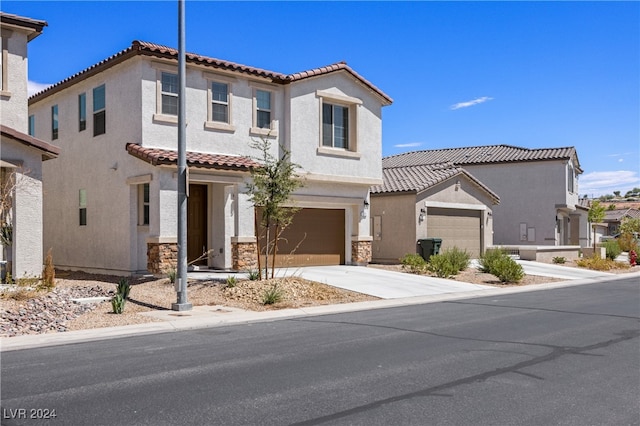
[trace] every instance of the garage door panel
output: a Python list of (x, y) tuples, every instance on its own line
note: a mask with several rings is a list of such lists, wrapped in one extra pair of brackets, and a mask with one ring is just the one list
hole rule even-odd
[[(276, 257), (276, 267), (305, 266), (334, 265), (345, 263), (345, 211), (340, 209), (301, 209), (296, 213), (290, 226), (281, 234), (278, 245), (278, 253)], [(260, 247), (264, 247), (264, 238), (262, 238)], [(264, 255), (261, 259), (264, 263)]]
[(442, 243), (441, 250), (453, 248), (454, 246), (465, 250), (470, 253), (472, 257), (477, 257), (480, 255), (481, 235), (480, 211), (472, 210), (433, 208), (429, 208), (427, 212), (427, 238), (442, 238)]

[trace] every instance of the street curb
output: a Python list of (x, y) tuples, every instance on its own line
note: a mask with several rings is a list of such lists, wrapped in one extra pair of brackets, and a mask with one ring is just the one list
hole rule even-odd
[(318, 316), (387, 308), (436, 303), (447, 301), (547, 290), (576, 286), (594, 284), (604, 281), (615, 281), (640, 277), (640, 272), (602, 277), (563, 281), (517, 287), (495, 288), (453, 293), (393, 299), (388, 299), (332, 305), (325, 305), (302, 308), (285, 309), (276, 311), (248, 312), (234, 313), (226, 318), (215, 317), (180, 319), (134, 325), (102, 328), (36, 335), (19, 336), (0, 339), (0, 352), (6, 352), (27, 349), (48, 347), (127, 337), (228, 326), (291, 319), (310, 316)]

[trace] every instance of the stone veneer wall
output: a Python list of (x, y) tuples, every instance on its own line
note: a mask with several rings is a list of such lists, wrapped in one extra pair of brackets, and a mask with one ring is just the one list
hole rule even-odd
[(178, 248), (177, 243), (147, 243), (147, 268), (150, 273), (155, 274), (165, 274), (168, 270), (177, 268), (178, 252)]
[(232, 269), (240, 271), (244, 271), (252, 269), (257, 269), (258, 265), (257, 258), (257, 244), (254, 242), (249, 242), (247, 243), (232, 243)]
[(372, 241), (352, 241), (351, 248), (352, 246), (352, 263), (358, 265), (366, 265), (371, 262), (372, 256)]

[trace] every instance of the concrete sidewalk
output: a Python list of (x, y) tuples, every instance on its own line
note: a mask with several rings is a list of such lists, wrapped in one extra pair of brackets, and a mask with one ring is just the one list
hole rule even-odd
[(617, 280), (631, 278), (640, 280), (640, 272), (626, 274), (612, 275), (604, 277), (571, 280), (544, 284), (505, 288), (491, 287), (453, 293), (447, 293), (334, 305), (314, 306), (314, 307), (257, 312), (219, 306), (197, 306), (191, 311), (181, 312), (166, 310), (149, 312), (144, 314), (162, 320), (157, 322), (118, 327), (114, 327), (37, 335), (28, 335), (0, 339), (0, 352), (78, 343), (140, 335), (199, 329), (237, 324), (248, 324), (256, 322), (271, 321), (309, 316), (324, 315), (440, 302), (447, 301), (543, 290), (596, 283), (604, 279)]

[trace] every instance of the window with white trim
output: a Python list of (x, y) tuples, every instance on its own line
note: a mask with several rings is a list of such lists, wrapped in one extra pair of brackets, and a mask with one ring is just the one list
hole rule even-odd
[(211, 84), (211, 119), (210, 121), (229, 124), (229, 88), (228, 84), (214, 81)]
[(150, 193), (149, 191), (150, 187), (149, 183), (138, 184), (138, 225), (143, 226), (149, 225), (150, 221)]
[(575, 174), (573, 165), (569, 162), (567, 165), (567, 188), (570, 193), (574, 193), (575, 183)]
[(7, 30), (3, 28), (1, 31), (1, 39), (2, 37), (1, 46), (2, 51), (0, 58), (0, 90), (3, 96), (10, 96), (8, 84), (8, 40), (12, 34), (12, 30)]
[(326, 147), (349, 149), (349, 108), (344, 106), (323, 102), (322, 113), (322, 145)]
[(170, 72), (162, 71), (161, 74), (161, 114), (176, 116), (178, 115), (178, 75)]
[(319, 98), (319, 109), (320, 121), (318, 154), (345, 156), (352, 158), (359, 158), (357, 136), (358, 122), (358, 107), (362, 104), (362, 100), (357, 98), (338, 93), (328, 91), (318, 90), (315, 95)]
[(253, 112), (252, 127), (250, 131), (252, 135), (260, 136), (277, 137), (277, 130), (275, 126), (275, 92), (271, 90), (263, 85), (256, 85), (253, 90)]
[(93, 89), (93, 136), (97, 136), (106, 133), (106, 101), (105, 86), (104, 84)]

